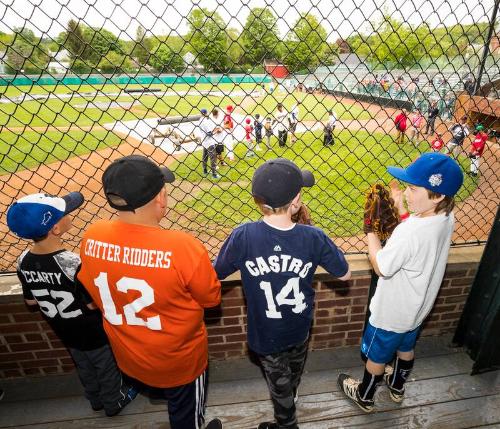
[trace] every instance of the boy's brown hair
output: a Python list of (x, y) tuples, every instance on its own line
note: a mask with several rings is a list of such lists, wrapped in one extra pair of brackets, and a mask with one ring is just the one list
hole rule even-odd
[[(453, 209), (455, 205), (455, 201), (453, 196), (444, 196), (444, 199), (437, 204), (435, 208), (435, 213), (438, 214), (442, 212), (444, 212), (447, 216), (450, 214)], [(434, 192), (433, 191), (426, 189), (429, 197), (431, 200), (439, 198), (443, 195)]]
[(253, 197), (254, 201), (259, 208), (263, 215), (283, 214), (286, 213), (291, 204), (291, 201), (285, 205), (281, 207), (275, 208), (274, 209), (267, 205), (266, 205), (264, 201), (258, 197), (254, 196)]
[(42, 241), (46, 239), (48, 236), (48, 234), (46, 234), (46, 235), (38, 237), (32, 238), (33, 242), (37, 243)]

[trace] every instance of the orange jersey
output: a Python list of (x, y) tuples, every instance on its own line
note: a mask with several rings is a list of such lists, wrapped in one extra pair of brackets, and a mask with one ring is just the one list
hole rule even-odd
[(190, 383), (204, 371), (208, 362), (208, 349), (207, 334), (203, 319), (205, 308), (219, 305), (221, 298), (221, 286), (209, 259), (207, 251), (200, 241), (183, 232), (115, 221), (96, 221), (84, 234), (80, 251), (82, 264), (78, 277), (104, 315), (104, 327), (109, 339), (118, 364), (122, 371), (148, 385), (158, 387), (174, 387)]

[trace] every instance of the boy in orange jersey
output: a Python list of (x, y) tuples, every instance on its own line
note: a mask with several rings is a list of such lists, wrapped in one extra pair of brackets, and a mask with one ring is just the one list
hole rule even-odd
[[(90, 226), (84, 235), (81, 246), (82, 265), (78, 278), (104, 315), (104, 326), (121, 371), (149, 386), (161, 389), (168, 402), (171, 429), (193, 429), (203, 427), (207, 384), (208, 345), (206, 329), (203, 320), (204, 308), (217, 306), (221, 299), (221, 285), (211, 264), (207, 251), (200, 241), (183, 232), (163, 229), (158, 225), (167, 212), (167, 191), (164, 184), (174, 182), (174, 174), (165, 167), (160, 167), (146, 157), (131, 155), (116, 160), (105, 170), (102, 180), (105, 195), (110, 206), (118, 211), (118, 220), (99, 220)], [(220, 420), (214, 419), (205, 428), (222, 428)]]

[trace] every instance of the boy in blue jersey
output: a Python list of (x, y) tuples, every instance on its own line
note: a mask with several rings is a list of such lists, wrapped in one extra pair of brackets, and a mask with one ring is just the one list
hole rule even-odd
[(263, 220), (244, 224), (234, 230), (224, 244), (214, 264), (219, 278), (223, 279), (240, 269), (247, 304), (248, 338), (249, 348), (257, 354), (262, 365), (270, 391), (273, 404), (276, 423), (263, 422), (258, 429), (297, 428), (295, 403), (297, 390), (305, 362), (310, 329), (312, 323), (315, 291), (312, 286), (313, 276), (318, 265), (341, 280), (348, 280), (351, 274), (343, 254), (323, 231), (313, 226), (294, 224), (291, 219), (301, 206), (301, 188), (314, 185), (314, 177), (310, 171), (301, 170), (291, 161), (280, 158), (266, 162), (255, 171), (252, 182), (252, 194), (263, 215)]

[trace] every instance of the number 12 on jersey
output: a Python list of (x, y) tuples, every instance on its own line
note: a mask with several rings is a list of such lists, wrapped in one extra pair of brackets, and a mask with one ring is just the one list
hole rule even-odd
[[(123, 306), (123, 312), (125, 316), (126, 324), (131, 325), (144, 326), (152, 330), (161, 330), (161, 322), (159, 314), (145, 319), (137, 317), (137, 313), (141, 311), (148, 306), (154, 303), (154, 291), (145, 280), (126, 277), (122, 277), (116, 284), (117, 290), (121, 292), (125, 293), (129, 290), (136, 290), (141, 292), (141, 296), (130, 303)], [(100, 295), (103, 306), (103, 313), (108, 322), (114, 325), (123, 325), (123, 316), (117, 313), (116, 306), (112, 298), (108, 282), (107, 273), (101, 272), (94, 282), (99, 290)]]
[[(307, 308), (307, 305), (304, 301), (304, 294), (300, 290), (299, 285), (300, 279), (299, 277), (295, 277), (289, 279), (285, 285), (276, 296), (276, 302), (278, 306), (285, 305), (293, 306), (292, 311), (295, 313), (299, 314)], [(271, 283), (266, 281), (260, 281), (260, 287), (264, 292), (267, 303), (266, 317), (271, 318), (282, 318), (281, 312), (277, 310), (273, 297), (272, 288)], [(293, 298), (287, 298), (290, 293), (293, 293)]]

